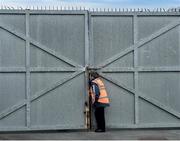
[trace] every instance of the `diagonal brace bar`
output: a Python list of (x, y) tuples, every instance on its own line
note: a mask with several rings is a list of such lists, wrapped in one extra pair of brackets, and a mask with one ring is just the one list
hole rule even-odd
[(65, 78), (58, 82), (53, 84), (53, 85), (37, 93), (31, 97), (31, 101), (33, 101), (42, 96), (55, 89), (61, 85), (69, 81), (79, 75), (85, 71), (79, 71), (77, 72), (76, 72)]
[[(139, 97), (154, 105), (159, 108), (171, 114), (172, 115), (173, 115), (178, 118), (180, 118), (180, 113), (165, 105), (161, 103), (153, 98), (151, 98), (146, 95), (145, 95), (138, 91), (138, 97)], [(133, 94), (135, 93), (135, 90), (126, 86), (123, 84), (119, 82), (118, 82), (115, 80), (101, 73), (100, 75), (105, 79), (116, 85), (121, 88), (122, 88), (127, 91)]]
[(131, 93), (132, 94), (136, 93), (135, 92), (135, 90), (126, 86), (122, 83), (119, 82), (115, 80), (110, 77), (109, 77), (106, 75), (102, 73), (99, 73), (101, 77), (105, 79), (118, 86), (119, 87), (120, 87), (125, 90)]
[(78, 66), (76, 67), (82, 66), (64, 56), (59, 53), (58, 53), (55, 51), (51, 49), (50, 49), (44, 45), (43, 45), (40, 43), (29, 37), (28, 37), (22, 33), (18, 32), (14, 29), (13, 29), (6, 25), (1, 22), (0, 23), (0, 28), (1, 28), (14, 35), (24, 40), (24, 41), (28, 41), (32, 44), (36, 46), (38, 48), (57, 58), (63, 61), (72, 66)]
[[(55, 89), (61, 85), (69, 81), (79, 75), (85, 71), (78, 71), (80, 72), (76, 72), (71, 75), (68, 77), (67, 77), (60, 81), (56, 83), (50, 87), (44, 90), (43, 90), (30, 98), (30, 102), (34, 101), (36, 99), (46, 94), (50, 91), (54, 90)], [(9, 108), (5, 110), (0, 113), (0, 120), (3, 118), (16, 111), (27, 104), (29, 101), (25, 100), (22, 101)]]
[(28, 100), (24, 100), (20, 102), (9, 108), (5, 110), (0, 113), (0, 120), (5, 117), (16, 111), (22, 107), (26, 105), (27, 101)]
[(145, 44), (162, 35), (163, 34), (176, 27), (180, 24), (180, 20), (176, 20), (178, 21), (175, 21), (171, 23), (165, 27), (162, 28), (156, 32), (149, 36), (143, 39), (131, 46), (127, 48), (118, 54), (117, 54), (110, 58), (106, 60), (101, 64), (99, 64), (97, 68), (102, 68), (112, 63), (122, 57), (134, 50), (136, 48), (142, 47)]
[(29, 39), (31, 44), (36, 45), (34, 46), (48, 53), (49, 54), (50, 54), (58, 59), (59, 59), (68, 64), (75, 67), (80, 67), (82, 66), (73, 61), (64, 56), (58, 52), (58, 53), (55, 51), (49, 48), (44, 45), (43, 45), (40, 43), (31, 38)]
[(148, 97), (145, 95), (141, 93), (140, 93), (139, 97), (152, 104), (157, 107), (158, 107), (163, 110), (178, 118), (180, 119), (180, 113), (165, 105), (161, 103), (153, 98)]

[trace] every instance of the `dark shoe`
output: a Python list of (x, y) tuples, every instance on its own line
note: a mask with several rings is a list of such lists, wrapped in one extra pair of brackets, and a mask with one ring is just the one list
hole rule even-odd
[(95, 132), (105, 132), (105, 130), (101, 129), (96, 129)]

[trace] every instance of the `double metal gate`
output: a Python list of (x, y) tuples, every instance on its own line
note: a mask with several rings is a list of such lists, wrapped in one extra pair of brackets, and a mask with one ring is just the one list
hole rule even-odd
[(107, 88), (111, 102), (111, 106), (106, 109), (106, 121), (107, 127), (114, 128), (138, 128), (161, 127), (180, 127), (180, 105), (179, 103), (180, 95), (180, 22), (179, 13), (153, 13), (149, 12), (145, 13), (117, 12), (99, 12), (77, 11), (14, 11), (2, 10), (0, 13), (0, 131), (35, 130), (62, 129), (86, 129), (87, 120), (84, 114), (85, 109), (84, 104), (88, 99), (87, 89), (88, 89), (87, 80), (88, 68), (97, 70), (101, 75)]

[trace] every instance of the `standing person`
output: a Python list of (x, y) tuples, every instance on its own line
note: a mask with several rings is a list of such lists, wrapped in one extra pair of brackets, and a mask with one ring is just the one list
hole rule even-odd
[(98, 128), (94, 131), (97, 132), (104, 132), (106, 131), (105, 122), (104, 108), (108, 106), (109, 106), (109, 99), (107, 95), (107, 90), (106, 92), (105, 86), (98, 73), (94, 71), (93, 71), (91, 72), (90, 73), (90, 77), (89, 75), (90, 82), (89, 80), (90, 91), (91, 99), (93, 106), (93, 107), (95, 110), (95, 115), (97, 127)]

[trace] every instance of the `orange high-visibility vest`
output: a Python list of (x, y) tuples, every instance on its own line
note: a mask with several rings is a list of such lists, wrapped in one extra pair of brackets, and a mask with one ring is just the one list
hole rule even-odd
[[(100, 91), (100, 95), (98, 101), (100, 103), (102, 103), (109, 104), (109, 100), (105, 86), (103, 82), (100, 78), (97, 78), (92, 81), (92, 82), (98, 85), (99, 91)], [(92, 92), (92, 88), (91, 89), (90, 91), (91, 95), (93, 104), (95, 101), (95, 95), (93, 91)]]

